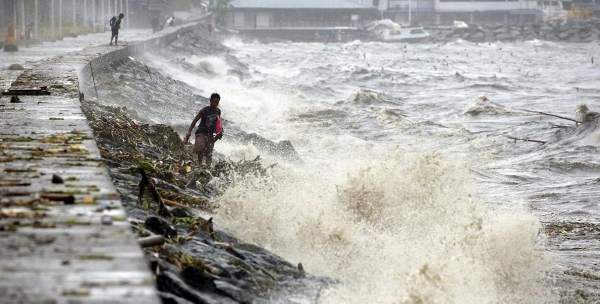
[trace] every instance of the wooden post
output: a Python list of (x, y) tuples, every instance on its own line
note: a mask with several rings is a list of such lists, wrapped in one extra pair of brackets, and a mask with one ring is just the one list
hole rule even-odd
[(98, 0), (99, 2), (99, 10), (100, 8), (99, 18), (98, 18), (100, 22), (98, 23), (102, 25), (101, 31), (104, 31), (104, 26), (105, 10), (105, 6), (104, 4), (105, 0)]
[(51, 38), (53, 41), (56, 37), (56, 31), (55, 12), (55, 0), (51, 0), (50, 3), (50, 14), (51, 32)]
[(9, 19), (11, 23), (12, 28), (11, 29), (12, 34), (15, 39), (18, 37), (17, 20), (17, 0), (10, 0), (8, 1), (12, 2), (11, 13), (11, 18)]
[(111, 14), (110, 1), (112, 0), (102, 0), (105, 1), (105, 5), (104, 18), (103, 18), (107, 23), (110, 18), (109, 14), (110, 15)]
[(16, 0), (10, 0), (8, 2), (11, 6), (7, 10), (9, 15), (10, 14), (8, 27), (7, 32), (7, 36), (4, 45), (4, 51), (9, 52), (14, 52), (18, 51), (18, 47), (16, 37), (16, 14), (17, 16), (16, 7)]
[(26, 29), (25, 10), (25, 0), (20, 0), (18, 8), (17, 8), (19, 12), (20, 26), (20, 37), (24, 38), (25, 36)]
[(72, 0), (72, 19), (73, 27), (77, 27), (77, 0)]
[(83, 0), (82, 17), (82, 23), (85, 31), (86, 29), (86, 32), (89, 28), (89, 24), (90, 19), (88, 13), (88, 9), (87, 0)]
[(94, 0), (92, 0), (93, 20), (94, 29), (95, 31), (99, 30), (97, 28), (98, 21), (100, 20), (99, 15), (99, 9), (98, 5), (100, 5), (100, 1)]
[(107, 15), (110, 15), (112, 13), (111, 6), (111, 1), (113, 0), (107, 0), (107, 14), (106, 14), (107, 16), (105, 17), (111, 18)]
[(59, 28), (59, 39), (62, 40), (63, 38), (63, 0), (59, 0), (59, 20), (58, 24)]
[(102, 25), (102, 29), (99, 30), (102, 31), (103, 31), (103, 22), (102, 24), (104, 17), (104, 4), (103, 0), (98, 0), (98, 10), (99, 8), (97, 19), (98, 24)]
[[(96, 0), (91, 0), (91, 2), (88, 7), (88, 13), (87, 11), (88, 17), (88, 25), (91, 29), (92, 31), (96, 31), (97, 29), (97, 25), (98, 15)], [(91, 12), (89, 12), (89, 6), (91, 6)]]
[(38, 0), (34, 0), (34, 35), (35, 39), (40, 39), (39, 26), (39, 5)]
[(110, 17), (109, 18), (110, 12), (110, 0), (104, 0), (106, 5), (103, 17), (103, 28), (106, 29), (106, 23)]

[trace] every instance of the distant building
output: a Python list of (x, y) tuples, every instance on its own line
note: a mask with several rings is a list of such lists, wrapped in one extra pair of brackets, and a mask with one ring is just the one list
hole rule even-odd
[(287, 28), (314, 28), (337, 27), (352, 27), (357, 26), (365, 22), (379, 18), (380, 13), (372, 1), (350, 0), (289, 0), (285, 1), (279, 0), (232, 0), (231, 8), (226, 18), (226, 24), (230, 27), (237, 29), (264, 29)]
[(532, 23), (541, 21), (542, 17), (542, 10), (537, 0), (381, 0), (385, 2), (386, 10), (386, 15), (399, 22), (407, 22), (409, 18), (413, 24), (432, 24), (439, 25), (450, 24), (455, 20), (464, 21), (471, 24), (513, 24)]
[(600, 0), (571, 0), (569, 1), (563, 1), (562, 5), (566, 8), (570, 10), (570, 19), (581, 19), (600, 18)]
[(513, 24), (534, 23), (542, 20), (542, 12), (536, 0), (488, 0), (466, 1), (444, 0), (435, 0), (436, 15), (438, 22), (445, 23), (449, 23), (455, 20), (461, 20), (473, 24)]
[(435, 4), (436, 0), (382, 0), (381, 6), (385, 6), (386, 16), (402, 24), (407, 24), (411, 23), (416, 24), (422, 24), (427, 25), (436, 24), (436, 13)]

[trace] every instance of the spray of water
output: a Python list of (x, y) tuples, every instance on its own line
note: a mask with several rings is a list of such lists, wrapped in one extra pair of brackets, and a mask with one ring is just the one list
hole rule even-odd
[(231, 189), (221, 198), (217, 221), (243, 239), (263, 245), (295, 262), (302, 262), (310, 272), (337, 278), (341, 282), (323, 291), (321, 297), (323, 303), (538, 303), (551, 299), (543, 284), (545, 257), (535, 247), (539, 226), (538, 221), (526, 212), (491, 210), (483, 206), (472, 196), (467, 170), (463, 163), (450, 161), (437, 153), (408, 153), (404, 151), (395, 151), (386, 157), (347, 168), (347, 177), (340, 179), (323, 172), (290, 168), (274, 172), (270, 178), (243, 181)]

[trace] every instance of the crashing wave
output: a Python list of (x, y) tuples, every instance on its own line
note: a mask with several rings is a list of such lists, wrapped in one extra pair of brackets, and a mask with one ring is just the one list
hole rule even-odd
[(385, 109), (380, 110), (378, 114), (378, 120), (379, 120), (384, 123), (392, 123), (405, 122), (409, 122), (405, 113), (397, 109), (387, 108), (383, 108)]
[(389, 98), (382, 93), (368, 89), (362, 88), (355, 91), (346, 101), (342, 101), (341, 103), (359, 104), (366, 105), (388, 104), (393, 102)]
[(381, 36), (387, 31), (400, 30), (402, 26), (389, 19), (382, 19), (384, 20), (380, 20), (374, 21), (366, 25), (365, 30), (377, 36)]
[(347, 172), (347, 179), (334, 178), (328, 170), (304, 170), (292, 168), (276, 171), (266, 180), (247, 180), (228, 191), (222, 198), (216, 219), (245, 240), (265, 245), (293, 261), (302, 262), (308, 270), (338, 279), (340, 284), (324, 289), (321, 294), (320, 303), (532, 303), (550, 296), (543, 284), (545, 259), (543, 251), (536, 250), (535, 243), (538, 238), (539, 222), (526, 212), (491, 210), (476, 201), (471, 194), (468, 169), (462, 164), (451, 161), (436, 153), (409, 153), (398, 151), (383, 159), (377, 158), (361, 165), (354, 159), (345, 167), (340, 163), (338, 169)]
[(464, 113), (464, 114), (468, 115), (475, 116), (483, 114), (494, 115), (501, 115), (506, 114), (514, 112), (508, 108), (498, 104), (492, 102), (485, 96), (481, 96), (472, 104), (468, 106)]
[(600, 147), (600, 113), (591, 111), (589, 109), (586, 104), (579, 104), (576, 109), (576, 118), (580, 123), (575, 127), (566, 126), (557, 131), (553, 136), (550, 142), (560, 145), (572, 145), (581, 147), (586, 146)]

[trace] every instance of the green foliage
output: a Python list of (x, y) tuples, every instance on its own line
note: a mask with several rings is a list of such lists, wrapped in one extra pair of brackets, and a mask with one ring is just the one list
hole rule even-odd
[(152, 161), (146, 159), (140, 158), (139, 157), (136, 161), (138, 167), (142, 169), (146, 172), (152, 174), (156, 173), (156, 169), (155, 166)]
[(216, 273), (213, 269), (201, 260), (183, 252), (177, 252), (173, 254), (169, 254), (165, 256), (166, 260), (177, 267), (182, 270), (188, 267), (192, 267), (210, 273)]
[(180, 218), (176, 218), (174, 219), (174, 223), (177, 225), (191, 226), (197, 223), (199, 221), (195, 218), (191, 217), (184, 217)]

